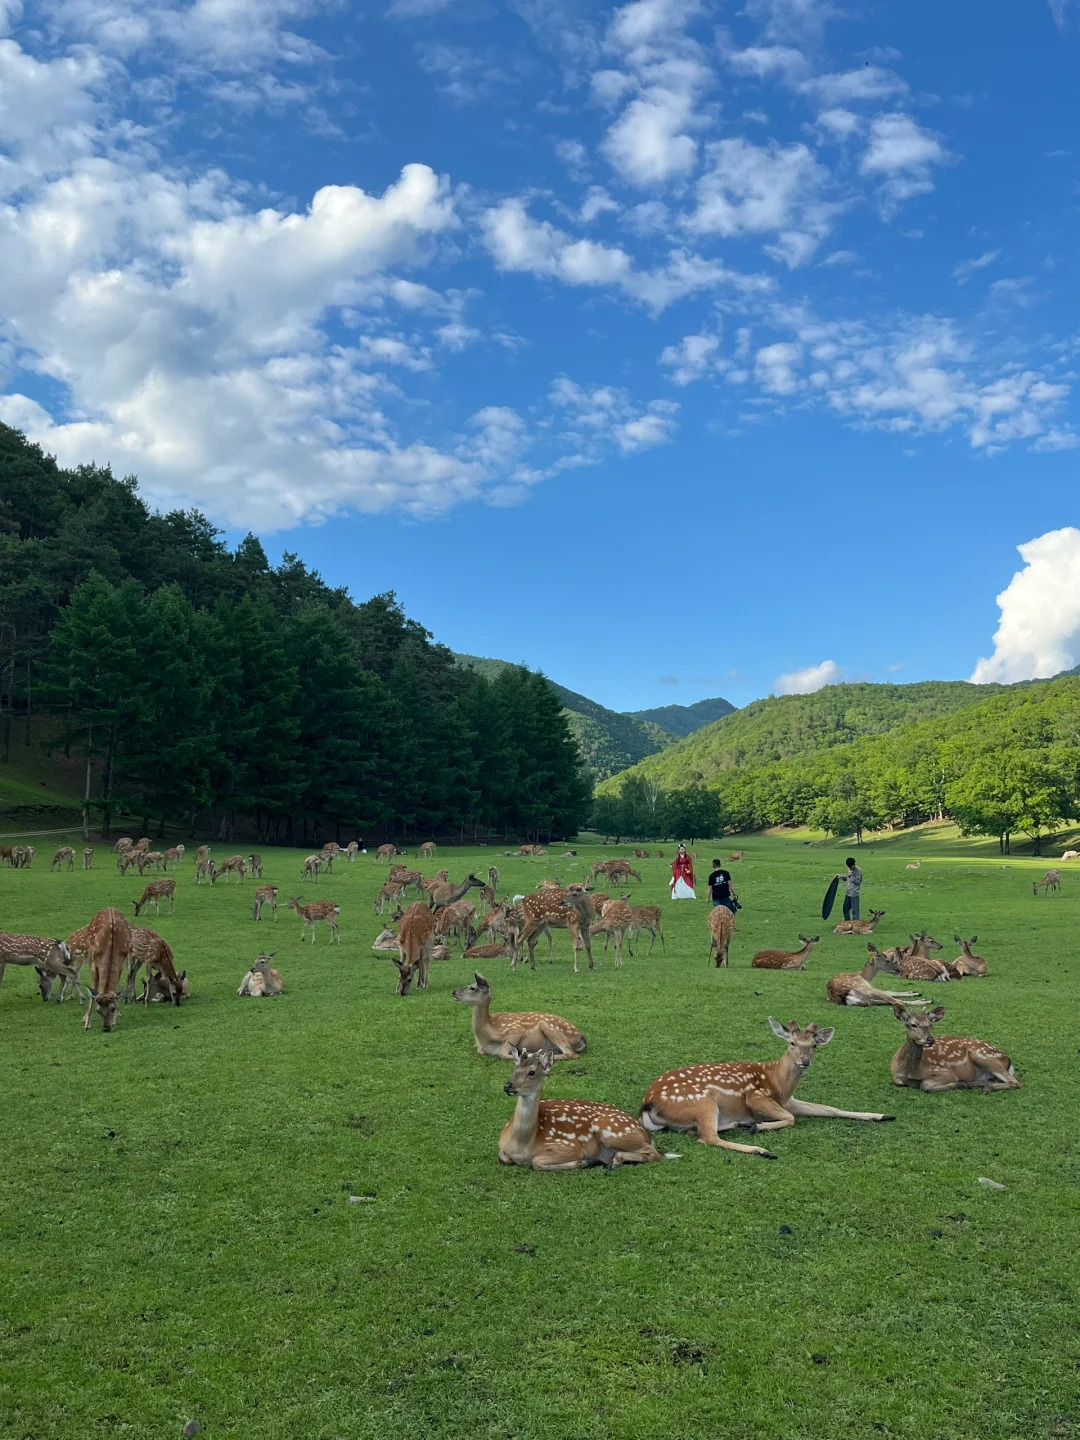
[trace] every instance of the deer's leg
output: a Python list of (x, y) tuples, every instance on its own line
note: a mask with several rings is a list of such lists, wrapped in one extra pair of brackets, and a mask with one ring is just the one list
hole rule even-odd
[(976, 1083), (985, 1091), (1003, 1089), (1022, 1088), (1021, 1083), (1009, 1067), (1000, 1062), (980, 1059), (976, 1064)]
[(787, 1103), (787, 1109), (792, 1115), (825, 1118), (844, 1118), (872, 1122), (890, 1121), (896, 1117), (874, 1112), (853, 1112), (826, 1105), (802, 1101), (792, 1098)]
[[(746, 1106), (755, 1119), (758, 1132), (792, 1127), (795, 1123), (795, 1117), (792, 1111), (779, 1104), (766, 1092), (759, 1090), (753, 1090), (746, 1097)], [(758, 1121), (757, 1116), (767, 1117)]]
[(83, 1018), (83, 1026), (84, 1032), (90, 1031), (92, 1024), (92, 1017), (95, 1001), (92, 995), (87, 1010)]
[[(703, 1103), (687, 1116), (694, 1122), (690, 1127), (695, 1130), (698, 1141), (709, 1146), (757, 1156), (768, 1159), (777, 1158), (773, 1153), (762, 1147), (743, 1144), (722, 1139), (719, 1134), (719, 1111), (714, 1099)], [(729, 1121), (723, 1128), (733, 1128), (737, 1122)]]

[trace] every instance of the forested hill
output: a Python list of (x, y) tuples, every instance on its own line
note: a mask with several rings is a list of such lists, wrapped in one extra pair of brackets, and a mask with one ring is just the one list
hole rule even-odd
[(196, 511), (154, 514), (140, 497), (137, 483), (93, 464), (66, 471), (12, 428), (0, 425), (0, 777), (15, 734), (30, 733), (30, 718), (41, 716), (59, 747), (87, 761), (92, 820), (107, 827), (113, 810), (142, 817), (141, 824), (181, 823), (229, 837), (235, 830), (307, 844), (339, 830), (406, 836), (476, 827), (541, 836), (573, 834), (587, 809), (589, 786), (557, 695), (545, 679), (519, 667), (508, 667), (491, 679), (466, 670), (386, 593), (358, 603), (288, 553), (273, 567), (254, 535), (229, 551), (210, 522)]
[(712, 780), (735, 767), (788, 760), (852, 742), (863, 736), (885, 734), (904, 726), (947, 715), (985, 699), (1003, 687), (944, 681), (931, 681), (907, 685), (845, 684), (827, 687), (811, 694), (771, 697), (755, 702), (716, 721), (657, 754), (651, 755), (624, 775), (615, 776), (601, 788), (608, 793), (619, 789), (628, 776), (651, 780), (666, 789), (678, 789)]
[(625, 712), (630, 718), (655, 724), (675, 737), (684, 737), (733, 712), (737, 708), (724, 698), (716, 697), (699, 701), (689, 706), (671, 705), (633, 712)]
[[(674, 734), (649, 721), (612, 711), (587, 698), (549, 680), (561, 702), (571, 731), (579, 746), (582, 757), (596, 778), (601, 780), (632, 765), (672, 743)], [(509, 661), (457, 654), (458, 664), (491, 679), (507, 668)]]

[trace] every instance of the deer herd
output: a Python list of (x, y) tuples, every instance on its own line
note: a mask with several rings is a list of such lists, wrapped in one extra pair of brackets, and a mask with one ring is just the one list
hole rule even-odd
[[(511, 1062), (512, 1072), (504, 1088), (516, 1106), (497, 1143), (501, 1163), (556, 1170), (631, 1164), (678, 1158), (659, 1150), (654, 1137), (662, 1131), (688, 1132), (707, 1145), (774, 1160), (768, 1148), (721, 1138), (733, 1129), (765, 1134), (813, 1116), (882, 1123), (893, 1116), (803, 1102), (794, 1095), (819, 1049), (835, 1039), (835, 1028), (767, 1020), (785, 1051), (775, 1060), (692, 1064), (663, 1073), (647, 1087), (636, 1117), (608, 1104), (542, 1097), (546, 1080), (558, 1061), (575, 1059), (586, 1050), (586, 1036), (561, 1015), (537, 1011), (492, 1013), (492, 987), (478, 969), (470, 983), (453, 990), (453, 1000), (470, 1007), (473, 1038), (479, 1055)], [(627, 860), (597, 861), (579, 881), (542, 880), (530, 894), (499, 897), (500, 869), (490, 866), (486, 879), (471, 871), (455, 884), (446, 868), (429, 877), (397, 861), (402, 852), (384, 844), (373, 858), (389, 870), (375, 900), (375, 915), (390, 914), (372, 948), (393, 959), (398, 997), (428, 989), (430, 964), (451, 959), (455, 943), (468, 961), (506, 959), (510, 973), (526, 960), (535, 971), (537, 942), (546, 936), (548, 964), (553, 959), (553, 931), (567, 931), (575, 976), (582, 951), (595, 969), (594, 944), (602, 936), (618, 970), (640, 935), (666, 949), (661, 907), (630, 904), (630, 881), (643, 879)], [(868, 956), (860, 969), (833, 975), (824, 985), (827, 1003), (852, 1007), (890, 1007), (905, 1036), (889, 1063), (893, 1085), (929, 1091), (970, 1088), (988, 1091), (1021, 1087), (1009, 1055), (985, 1041), (933, 1033), (946, 1012), (910, 986), (986, 977), (987, 961), (974, 951), (979, 937), (953, 936), (960, 952), (952, 962), (937, 957), (944, 947), (924, 929), (904, 944), (879, 948), (874, 938), (886, 912), (876, 909), (867, 920), (842, 921), (832, 933), (865, 938)], [(141, 971), (143, 1005), (161, 1001), (177, 1006), (190, 995), (186, 971), (177, 971), (172, 949), (160, 934), (131, 924), (121, 909), (108, 905), (66, 938), (0, 932), (0, 983), (8, 964), (34, 967), (42, 1000), (61, 1003), (72, 988), (87, 1002), (82, 1027), (91, 1030), (95, 1011), (105, 1032), (115, 1029), (120, 1003), (133, 1001)], [(121, 838), (113, 848), (119, 873), (156, 871), (132, 905), (136, 919), (149, 907), (174, 913), (178, 880), (167, 872), (184, 864), (184, 845), (155, 852), (149, 839)], [(194, 855), (194, 884), (262, 881), (262, 856), (234, 854), (216, 864), (207, 845)], [(331, 942), (341, 944), (339, 903), (291, 896), (286, 905), (302, 921), (301, 942), (325, 924)], [(285, 992), (275, 953), (261, 950), (236, 990), (242, 998), (273, 998)], [(707, 914), (709, 966), (728, 967), (737, 926), (733, 912), (721, 904)], [(821, 937), (800, 934), (798, 949), (759, 949), (749, 961), (754, 970), (803, 970)], [(361, 849), (355, 841), (344, 849), (332, 842), (302, 861), (299, 878), (302, 885), (333, 873), (334, 860), (354, 861)], [(278, 885), (259, 882), (253, 891), (252, 919), (278, 921)], [(30, 868), (35, 854), (30, 846), (0, 849), (13, 868)], [(49, 869), (72, 872), (77, 852), (65, 845), (54, 854)], [(1061, 873), (1052, 869), (1035, 886), (1035, 894), (1057, 892)], [(434, 859), (435, 842), (418, 847), (418, 860)], [(94, 849), (85, 848), (82, 868), (93, 869)], [(523, 846), (519, 855), (544, 856), (540, 846)], [(633, 859), (651, 859), (648, 851), (634, 851)]]

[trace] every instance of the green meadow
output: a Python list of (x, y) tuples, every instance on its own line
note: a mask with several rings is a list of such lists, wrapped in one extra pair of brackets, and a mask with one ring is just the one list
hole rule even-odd
[[(285, 909), (255, 925), (249, 909), (254, 883), (195, 887), (190, 846), (173, 916), (139, 920), (167, 937), (193, 988), (185, 1006), (123, 1007), (116, 1033), (83, 1035), (79, 1002), (43, 1006), (32, 971), (10, 968), (0, 989), (0, 1435), (18, 1440), (174, 1437), (195, 1420), (208, 1440), (457, 1440), (837, 1440), (1009, 1440), (1080, 1435), (1080, 1316), (1077, 1294), (1080, 862), (1066, 865), (1061, 895), (1033, 898), (1030, 882), (1054, 862), (1006, 857), (933, 828), (863, 848), (863, 912), (886, 910), (877, 938), (895, 944), (925, 926), (954, 959), (953, 931), (978, 935), (988, 978), (924, 987), (948, 1012), (938, 1032), (981, 1037), (1009, 1051), (1025, 1088), (1011, 1094), (896, 1091), (887, 1065), (903, 1034), (888, 1009), (842, 1009), (825, 1003), (825, 979), (862, 963), (865, 941), (832, 935), (818, 908), (846, 846), (760, 836), (698, 847), (699, 896), (711, 853), (747, 852), (734, 872), (743, 903), (729, 971), (707, 967), (707, 902), (667, 902), (668, 861), (645, 860), (633, 901), (663, 903), (667, 948), (573, 974), (565, 933), (532, 971), (489, 965), (495, 1009), (548, 1009), (574, 1020), (589, 1037), (584, 1056), (556, 1067), (545, 1092), (636, 1107), (658, 1073), (689, 1062), (778, 1056), (767, 1016), (836, 1026), (798, 1092), (803, 1099), (895, 1114), (895, 1125), (807, 1119), (768, 1139), (775, 1163), (708, 1149), (684, 1134), (658, 1137), (678, 1163), (547, 1175), (497, 1164), (497, 1137), (513, 1106), (502, 1090), (510, 1066), (475, 1053), (467, 1010), (450, 999), (473, 967), (459, 958), (432, 966), (430, 990), (397, 998), (390, 959), (372, 954), (374, 895), (386, 872), (367, 855), (304, 890), (341, 904), (342, 945), (300, 944), (301, 921)], [(50, 836), (29, 871), (0, 870), (2, 928), (64, 937), (105, 903), (131, 907), (141, 888), (100, 845), (93, 872), (49, 873)], [(511, 894), (628, 849), (580, 846), (578, 861), (505, 859), (493, 849), (439, 848), (453, 880), (497, 862)], [(259, 947), (274, 952), (287, 989), (276, 1001), (239, 1000), (234, 992)], [(756, 948), (796, 945), (798, 932), (824, 936), (803, 974), (750, 970)], [(264, 850), (265, 878), (298, 895), (302, 851)]]

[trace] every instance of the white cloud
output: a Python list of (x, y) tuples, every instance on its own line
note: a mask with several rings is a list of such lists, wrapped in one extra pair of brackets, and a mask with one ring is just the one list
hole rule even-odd
[(984, 252), (979, 256), (961, 262), (955, 266), (952, 272), (953, 276), (962, 286), (977, 271), (993, 263), (1001, 254), (1000, 248)]
[(778, 342), (758, 349), (755, 359), (754, 374), (761, 386), (769, 393), (780, 396), (792, 395), (800, 386), (794, 367), (802, 360), (802, 346), (788, 342)]
[(868, 177), (881, 180), (881, 197), (883, 210), (888, 216), (909, 199), (932, 190), (931, 166), (947, 164), (952, 158), (938, 138), (922, 128), (908, 115), (898, 112), (876, 116), (871, 124), (869, 142), (860, 165), (861, 172)]
[(836, 662), (830, 659), (804, 669), (779, 675), (774, 682), (775, 693), (783, 695), (813, 693), (824, 687), (840, 683), (843, 679), (843, 672)]
[(979, 660), (971, 678), (975, 683), (1006, 682), (1048, 677), (1080, 661), (1080, 529), (1066, 527), (1042, 535), (1017, 547), (1024, 564), (996, 599), (1001, 617), (993, 639), (993, 655)]
[(760, 146), (738, 138), (720, 140), (708, 147), (708, 166), (696, 186), (697, 209), (687, 218), (687, 227), (697, 234), (716, 234), (724, 237), (772, 233), (777, 234), (771, 252), (791, 266), (802, 263), (812, 254), (829, 227), (833, 209), (821, 196), (828, 177), (805, 145), (796, 144), (785, 147), (775, 142)]
[(605, 213), (620, 213), (621, 207), (602, 186), (594, 186), (589, 187), (578, 213), (578, 218), (582, 224), (590, 224)]
[(817, 125), (827, 133), (827, 137), (836, 140), (844, 140), (861, 130), (863, 121), (850, 110), (841, 107), (827, 110), (817, 116)]
[(567, 415), (568, 432), (587, 446), (601, 436), (613, 441), (621, 452), (629, 454), (664, 444), (673, 438), (679, 406), (673, 401), (653, 400), (642, 409), (636, 408), (624, 390), (608, 386), (586, 388), (563, 376), (553, 384), (549, 397), (554, 405)]
[(1071, 0), (1048, 0), (1054, 21), (1061, 29), (1066, 27), (1071, 1)]
[(723, 52), (726, 63), (737, 72), (762, 79), (775, 75), (791, 82), (805, 75), (809, 64), (801, 51), (792, 47), (775, 45), (751, 47), (741, 50), (725, 48)]
[(660, 357), (660, 364), (670, 369), (670, 378), (676, 385), (683, 386), (701, 378), (711, 371), (730, 367), (730, 362), (726, 361), (719, 355), (720, 337), (714, 334), (695, 334), (683, 337), (678, 343), (665, 347)]
[(842, 106), (859, 102), (886, 99), (906, 93), (908, 89), (906, 82), (889, 70), (867, 65), (844, 73), (825, 74), (803, 81), (800, 90), (829, 107)]
[(392, 17), (404, 19), (422, 17), (435, 14), (445, 9), (452, 4), (454, 0), (393, 0), (386, 13)]
[(632, 101), (609, 131), (602, 146), (603, 152), (616, 170), (626, 179), (639, 186), (650, 187), (687, 173), (693, 168), (697, 153), (697, 142), (685, 131), (693, 112), (691, 95), (653, 86), (641, 97)]

